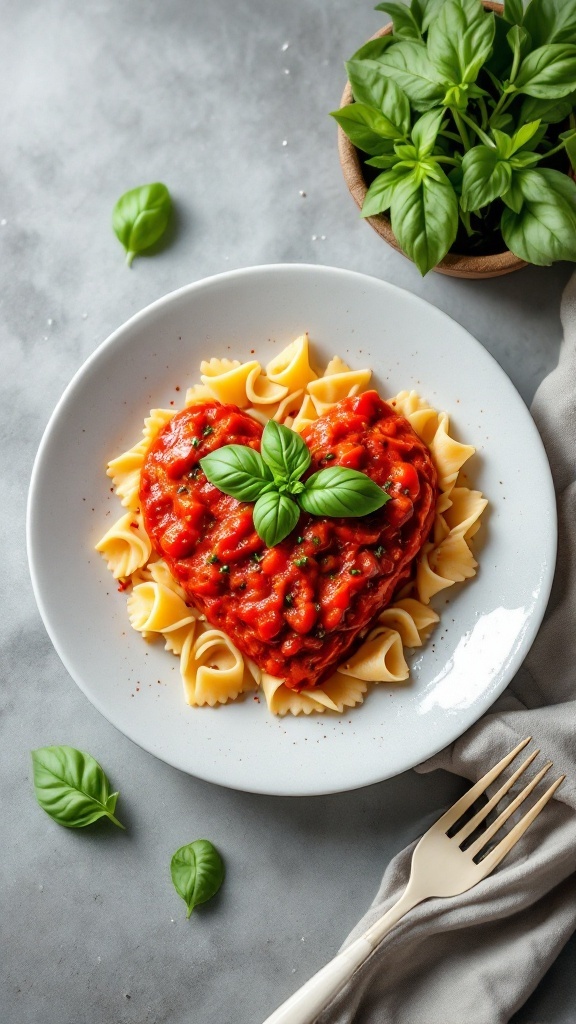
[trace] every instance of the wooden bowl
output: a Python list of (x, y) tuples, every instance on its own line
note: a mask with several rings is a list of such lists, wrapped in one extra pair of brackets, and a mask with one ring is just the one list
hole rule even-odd
[[(502, 252), (485, 256), (470, 256), (449, 252), (432, 270), (448, 276), (471, 279), (492, 278), (508, 274), (528, 265), (508, 250)], [(359, 152), (338, 125), (338, 144), (340, 160), (345, 180), (349, 190), (357, 205), (361, 210), (368, 188), (364, 175)], [(399, 252), (403, 252), (392, 230), (389, 218), (382, 213), (365, 219), (367, 223), (387, 242)], [(341, 99), (341, 107), (354, 103), (351, 87), (348, 81)], [(504, 6), (491, 0), (483, 0), (484, 8), (501, 14)], [(377, 38), (391, 33), (393, 28), (391, 22), (375, 34), (372, 38)]]

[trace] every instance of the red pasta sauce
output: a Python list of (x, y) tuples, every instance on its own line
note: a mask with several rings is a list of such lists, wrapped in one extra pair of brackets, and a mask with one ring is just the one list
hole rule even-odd
[(210, 401), (195, 404), (174, 415), (150, 446), (142, 468), (140, 498), (145, 527), (157, 553), (164, 558), (192, 604), (201, 610), (214, 627), (224, 630), (243, 654), (294, 690), (308, 689), (322, 682), (353, 652), (380, 611), (387, 606), (413, 571), (414, 561), (432, 529), (437, 493), (437, 476), (429, 451), (407, 422), (373, 391), (343, 400), (302, 432), (313, 459), (306, 475), (329, 466), (342, 466), (361, 471), (387, 490), (391, 500), (371, 515), (354, 518), (315, 517), (303, 512), (295, 530), (276, 547), (268, 549), (254, 531), (251, 506), (224, 494), (208, 481), (199, 464), (201, 458), (225, 444), (241, 444), (259, 451), (263, 426), (237, 407)]

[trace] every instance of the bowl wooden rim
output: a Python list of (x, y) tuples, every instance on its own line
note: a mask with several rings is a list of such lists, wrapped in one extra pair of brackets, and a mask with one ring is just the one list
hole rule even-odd
[[(500, 253), (484, 256), (468, 256), (450, 252), (433, 269), (437, 272), (450, 276), (473, 278), (489, 278), (504, 275), (529, 265), (507, 249)], [(342, 128), (338, 125), (338, 145), (340, 161), (346, 184), (357, 205), (361, 210), (368, 188), (363, 175), (359, 152), (347, 137)], [(389, 244), (405, 256), (392, 230), (389, 219), (383, 213), (366, 218), (367, 223)], [(340, 107), (350, 105), (353, 101), (351, 85), (347, 82), (341, 98)], [(501, 14), (504, 5), (489, 0), (483, 0), (483, 5), (488, 9)], [(393, 32), (391, 22), (373, 35), (370, 39), (375, 39)]]

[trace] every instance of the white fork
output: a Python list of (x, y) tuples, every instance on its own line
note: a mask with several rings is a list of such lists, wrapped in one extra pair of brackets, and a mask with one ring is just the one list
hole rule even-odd
[(496, 846), (477, 863), (474, 859), (537, 785), (552, 765), (549, 761), (473, 843), (463, 851), (460, 846), (486, 818), (540, 752), (534, 751), (477, 813), (452, 836), (447, 834), (464, 814), (530, 741), (529, 736), (498, 763), (451, 807), (442, 816), (421, 838), (413, 853), (410, 878), (403, 894), (396, 904), (362, 935), (318, 972), (268, 1018), (263, 1024), (311, 1024), (382, 939), (411, 908), (428, 898), (455, 896), (468, 890), (492, 872), (516, 843), (545, 806), (566, 776), (559, 777)]

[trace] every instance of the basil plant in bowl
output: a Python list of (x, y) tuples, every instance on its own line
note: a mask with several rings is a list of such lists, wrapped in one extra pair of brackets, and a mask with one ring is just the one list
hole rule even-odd
[(506, 0), (503, 5), (483, 0), (411, 0), (410, 5), (386, 0), (375, 8), (388, 14), (393, 21), (357, 51), (346, 65), (349, 80), (340, 109), (332, 114), (340, 126), (340, 156), (348, 185), (364, 216), (384, 238), (414, 261), (423, 275), (433, 268), (454, 276), (487, 277), (509, 272), (527, 264), (548, 265), (557, 260), (576, 261), (576, 185), (569, 170), (576, 165), (576, 0), (531, 0), (525, 10), (521, 0)]

